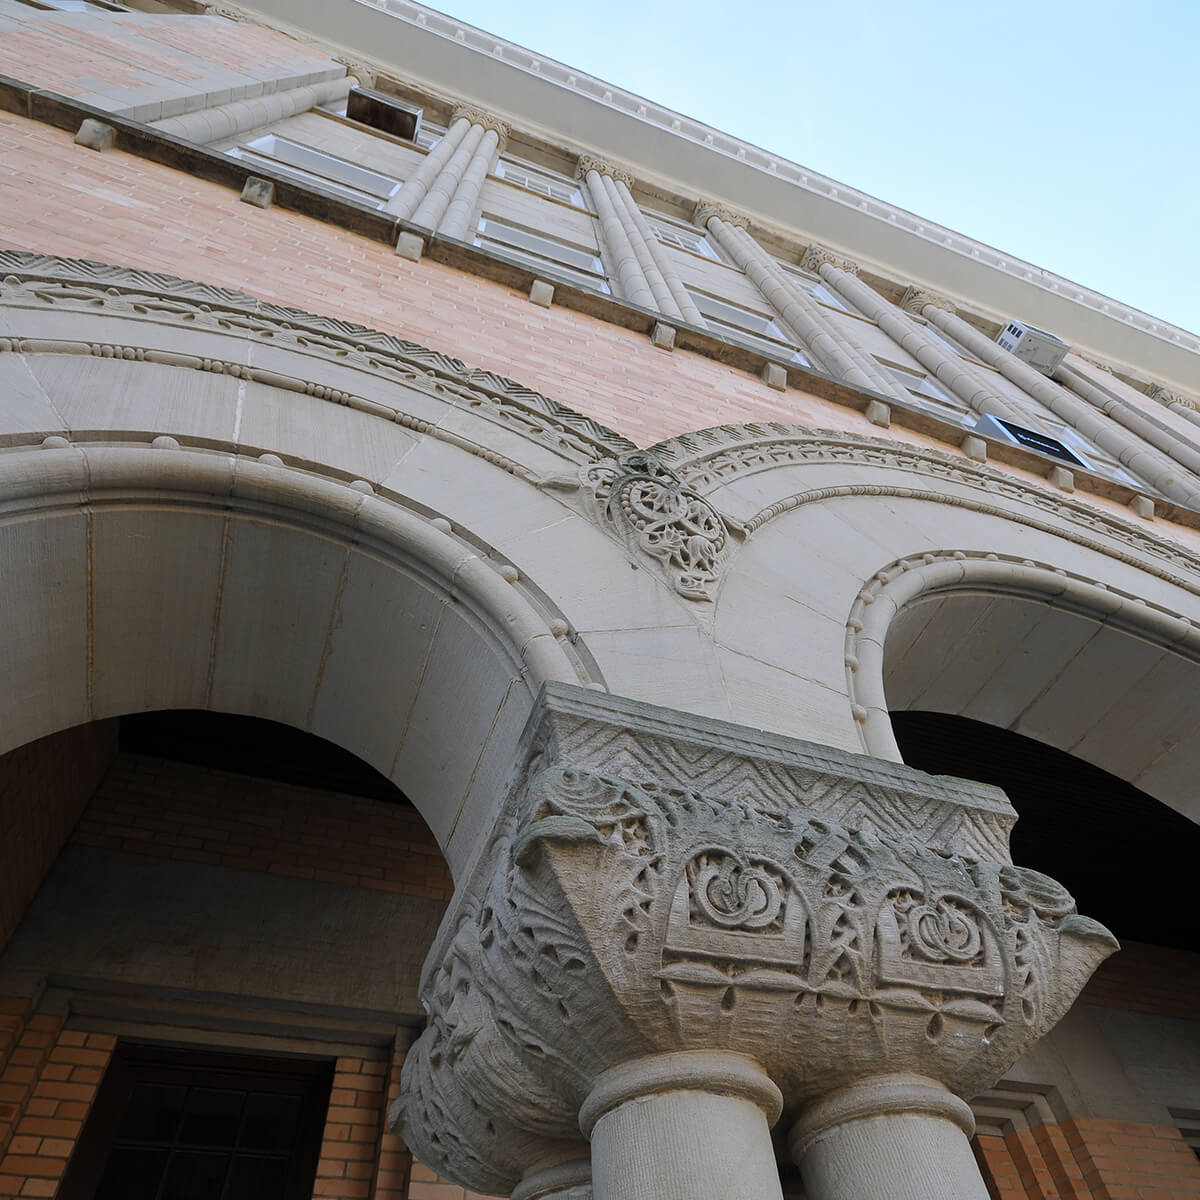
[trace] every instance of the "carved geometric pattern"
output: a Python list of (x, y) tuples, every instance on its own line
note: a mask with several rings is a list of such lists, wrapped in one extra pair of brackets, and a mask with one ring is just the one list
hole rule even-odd
[[(847, 464), (879, 466), (938, 481), (938, 487), (856, 484), (814, 489), (778, 500), (741, 523), (748, 535), (776, 517), (808, 504), (844, 496), (895, 496), (919, 499), (1001, 517), (1060, 537), (1146, 571), (1195, 594), (1200, 594), (1200, 557), (1176, 543), (1059, 492), (1053, 492), (938, 450), (920, 448), (828, 430), (809, 430), (781, 423), (768, 422), (718, 427), (670, 439), (652, 448), (657, 458), (669, 465), (686, 485), (706, 495), (733, 477), (789, 464), (842, 462)], [(1045, 519), (991, 503), (997, 497), (1045, 512)], [(1180, 568), (1186, 575), (1177, 574), (1146, 560), (1147, 556)], [(948, 492), (946, 483), (972, 490), (979, 498)], [(1082, 531), (1089, 531), (1113, 541), (1104, 543)], [(1123, 550), (1111, 542), (1120, 542), (1133, 553)]]
[[(5, 302), (110, 310), (165, 324), (243, 334), (340, 364), (361, 367), (403, 384), (438, 394), (440, 398), (510, 427), (580, 464), (631, 451), (634, 445), (616, 433), (538, 393), (491, 372), (470, 368), (455, 358), (357, 324), (262, 301), (236, 290), (183, 280), (161, 273), (20, 251), (0, 250), (0, 270)], [(402, 416), (372, 401), (293, 380), (277, 380), (271, 373), (229, 363), (246, 375), (396, 420)], [(166, 355), (146, 349), (144, 361), (166, 361), (198, 369), (223, 370), (227, 366), (186, 354)], [(455, 436), (426, 422), (419, 422), (433, 437)], [(127, 348), (109, 347), (106, 356)], [(9, 338), (2, 349), (16, 349)]]

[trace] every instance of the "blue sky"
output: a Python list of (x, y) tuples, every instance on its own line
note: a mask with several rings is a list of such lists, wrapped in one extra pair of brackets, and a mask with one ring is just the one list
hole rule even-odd
[(442, 0), (438, 7), (478, 27), (631, 90), (813, 169), (1196, 332), (1200, 330), (1200, 240), (1196, 228), (1200, 172), (1200, 5), (1193, 0), (1051, 0), (979, 4), (964, 0), (837, 0), (833, 3), (693, 0), (613, 0), (600, 4), (503, 0)]

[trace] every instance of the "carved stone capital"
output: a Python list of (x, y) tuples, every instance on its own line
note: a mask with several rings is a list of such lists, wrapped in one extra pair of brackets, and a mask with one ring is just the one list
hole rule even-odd
[(691, 600), (708, 600), (720, 573), (729, 535), (723, 518), (705, 498), (687, 488), (676, 475), (649, 452), (639, 451), (593, 464), (583, 471), (583, 480), (592, 491), (599, 514), (639, 552), (658, 560), (677, 592)]
[(506, 145), (510, 131), (509, 125), (492, 114), (478, 107), (464, 104), (455, 106), (451, 112), (450, 123), (465, 118), (473, 125), (479, 125), (486, 131), (493, 131), (497, 133), (501, 151)]
[(1177, 405), (1200, 413), (1200, 402), (1192, 398), (1157, 384), (1152, 384), (1146, 391), (1147, 396), (1167, 407)]
[(581, 155), (576, 166), (576, 177), (580, 179), (586, 179), (588, 173), (594, 171), (603, 176), (607, 175), (617, 181), (624, 182), (629, 188), (634, 186), (634, 175), (628, 170), (599, 157), (587, 155)]
[(701, 228), (707, 228), (708, 222), (715, 218), (720, 220), (727, 224), (749, 230), (750, 223), (748, 218), (725, 205), (715, 202), (702, 200), (697, 202), (693, 215), (693, 223)]
[(838, 255), (826, 248), (812, 243), (806, 248), (800, 264), (802, 269), (818, 275), (821, 265), (829, 265), (856, 276), (860, 273), (860, 266), (854, 261)]
[[(525, 739), (526, 759), (490, 853), (456, 895), (421, 983), (430, 1024), (407, 1058), (398, 1124), (422, 1161), (476, 1189), (507, 1194), (548, 1140), (568, 1144), (621, 1064), (701, 1051), (740, 1063), (792, 1112), (881, 1074), (917, 1076), (965, 1096), (986, 1088), (1064, 1014), (1093, 970), (1116, 946), (1107, 929), (1076, 913), (1073, 900), (1055, 880), (1005, 861), (964, 855), (901, 833), (879, 773), (913, 790), (907, 809), (953, 807), (954, 791), (970, 806), (992, 791), (847, 754), (819, 764), (817, 748), (796, 743), (772, 762), (745, 753), (727, 725), (724, 751), (718, 722), (700, 722), (694, 738), (670, 736), (670, 714), (558, 686), (545, 694)], [(853, 824), (830, 820), (822, 798), (858, 788), (869, 799)]]
[(909, 285), (901, 298), (900, 306), (903, 310), (920, 316), (926, 307), (930, 306), (954, 313), (956, 309), (954, 302), (932, 291), (913, 285)]

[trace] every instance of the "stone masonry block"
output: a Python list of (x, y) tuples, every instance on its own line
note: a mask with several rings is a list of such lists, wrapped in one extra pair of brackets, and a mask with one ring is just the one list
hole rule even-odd
[(890, 427), (891, 409), (889, 405), (881, 401), (871, 400), (865, 410), (865, 415), (871, 424), (884, 428)]
[(674, 350), (676, 332), (674, 328), (661, 322), (656, 322), (651, 332), (651, 342), (654, 346), (668, 350)]
[(549, 308), (553, 301), (555, 287), (546, 281), (538, 279), (532, 283), (529, 294), (529, 300), (538, 306)]
[(240, 198), (242, 202), (264, 209), (271, 207), (274, 199), (274, 182), (250, 175), (245, 181)]
[(76, 144), (101, 152), (109, 150), (115, 145), (116, 135), (114, 128), (109, 125), (91, 118), (87, 118), (82, 123), (74, 139)]
[(764, 365), (762, 373), (762, 378), (765, 384), (773, 390), (782, 391), (786, 390), (787, 384), (787, 373), (785, 368), (780, 364), (769, 362)]
[(1074, 492), (1074, 473), (1065, 467), (1057, 466), (1051, 468), (1048, 478), (1051, 483), (1062, 490), (1069, 492)]
[(420, 262), (424, 249), (424, 242), (422, 238), (410, 232), (400, 232), (395, 248), (395, 254), (412, 262)]
[(961, 449), (966, 456), (976, 461), (983, 462), (987, 460), (987, 444), (984, 438), (973, 435), (968, 435), (961, 444)]
[(1149, 497), (1138, 495), (1131, 500), (1129, 506), (1135, 515), (1149, 520), (1154, 518), (1155, 512), (1154, 502)]

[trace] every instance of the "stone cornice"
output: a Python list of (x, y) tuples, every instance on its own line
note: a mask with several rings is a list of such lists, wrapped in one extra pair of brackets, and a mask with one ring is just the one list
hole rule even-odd
[(727, 206), (716, 202), (705, 200), (701, 200), (696, 203), (693, 215), (693, 223), (702, 229), (707, 228), (708, 222), (713, 219), (718, 219), (727, 224), (749, 230), (750, 223), (748, 218)]
[(810, 244), (805, 250), (800, 263), (802, 269), (818, 275), (821, 266), (828, 265), (857, 276), (860, 270), (859, 264), (850, 259), (838, 255), (825, 247), (815, 244)]
[(956, 306), (953, 301), (939, 294), (916, 285), (908, 285), (900, 301), (900, 307), (904, 310), (918, 316), (922, 315), (925, 308), (931, 306), (952, 313), (956, 313)]
[(632, 189), (635, 183), (635, 177), (632, 172), (605, 159), (589, 155), (581, 155), (578, 160), (575, 173), (577, 178), (584, 180), (589, 172), (594, 171), (603, 176), (608, 176), (617, 181), (623, 182)]

